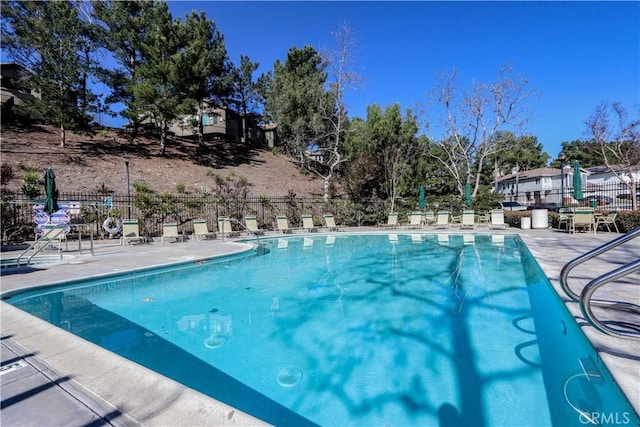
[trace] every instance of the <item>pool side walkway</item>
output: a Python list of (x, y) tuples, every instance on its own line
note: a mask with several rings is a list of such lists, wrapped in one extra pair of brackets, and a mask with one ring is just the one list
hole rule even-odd
[[(2, 370), (0, 376), (2, 406), (0, 412), (1, 426), (38, 426), (101, 425), (130, 426), (137, 425), (162, 426), (265, 425), (261, 421), (110, 352), (11, 306), (3, 301), (0, 305)], [(246, 250), (249, 245), (216, 239), (207, 241), (119, 246), (117, 241), (97, 242), (93, 257), (86, 249), (82, 255), (76, 251), (64, 252), (69, 258), (60, 263), (1, 270), (0, 287), (2, 293), (36, 286), (110, 274), (171, 263), (186, 262)], [(570, 235), (552, 230), (522, 230), (513, 228), (503, 232), (480, 228), (472, 231), (450, 230), (420, 230), (425, 233), (516, 233), (521, 236), (555, 288), (560, 293), (558, 279), (562, 266), (568, 261), (618, 236), (608, 233)], [(640, 341), (617, 339), (598, 332), (585, 321), (577, 303), (564, 299), (568, 307), (635, 408), (640, 414)], [(640, 245), (637, 241), (625, 245), (574, 270), (571, 279), (576, 289), (580, 289), (592, 278), (639, 257)], [(634, 284), (640, 283), (640, 274), (622, 279), (622, 286), (610, 286), (607, 292), (616, 292), (613, 298), (640, 304), (640, 296)], [(380, 229), (355, 228), (344, 231), (363, 232), (388, 232)], [(3, 252), (1, 256), (9, 258), (18, 254)], [(415, 233), (416, 229), (397, 231)]]

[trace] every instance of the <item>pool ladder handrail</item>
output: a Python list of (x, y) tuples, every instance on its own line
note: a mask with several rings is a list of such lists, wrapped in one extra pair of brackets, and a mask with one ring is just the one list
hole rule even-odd
[[(260, 240), (259, 236), (256, 232), (251, 230), (244, 224), (237, 219), (232, 217), (228, 218), (230, 222), (234, 222), (238, 224), (245, 230), (250, 234), (254, 234), (253, 235), (256, 239), (258, 241), (258, 245), (260, 245)], [(224, 226), (224, 221), (222, 224), (222, 229), (221, 231), (223, 242), (225, 241), (224, 235), (225, 237)]]
[[(58, 231), (55, 234), (51, 235), (52, 230), (48, 233), (45, 233), (41, 236), (26, 249), (20, 254), (16, 260), (16, 264), (19, 268), (21, 258), (40, 243), (43, 240), (55, 240), (60, 234), (65, 232), (66, 228), (65, 226), (60, 226), (53, 229)], [(47, 245), (46, 244), (35, 250), (33, 254), (27, 259), (26, 265), (28, 266), (34, 256), (44, 249)], [(62, 258), (62, 254), (60, 254), (61, 260)]]
[(640, 339), (640, 333), (624, 332), (607, 326), (596, 318), (590, 306), (594, 305), (627, 311), (640, 315), (640, 306), (629, 302), (597, 300), (592, 299), (593, 294), (601, 287), (615, 280), (640, 270), (640, 259), (636, 260), (597, 277), (591, 280), (583, 289), (580, 296), (569, 287), (568, 278), (569, 272), (579, 265), (640, 236), (640, 228), (637, 228), (570, 261), (562, 268), (559, 281), (561, 288), (568, 297), (579, 303), (583, 314), (590, 324), (598, 330), (609, 335), (624, 338)]

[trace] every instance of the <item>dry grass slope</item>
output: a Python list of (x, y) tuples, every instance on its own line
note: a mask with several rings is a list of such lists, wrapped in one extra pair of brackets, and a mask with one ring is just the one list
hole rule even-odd
[(206, 154), (196, 155), (198, 143), (186, 138), (171, 136), (164, 158), (159, 156), (159, 137), (141, 136), (132, 139), (128, 132), (116, 129), (96, 132), (93, 136), (67, 132), (67, 146), (60, 148), (58, 129), (51, 126), (32, 126), (27, 129), (3, 125), (0, 135), (0, 148), (1, 162), (12, 166), (16, 177), (7, 184), (8, 189), (17, 190), (21, 188), (23, 171), (20, 166), (27, 164), (42, 172), (50, 165), (57, 175), (57, 186), (61, 192), (93, 192), (104, 187), (117, 193), (126, 193), (124, 155), (130, 155), (130, 183), (144, 181), (156, 192), (175, 192), (177, 185), (184, 184), (187, 193), (195, 194), (210, 190), (214, 186), (211, 174), (245, 176), (250, 184), (250, 195), (285, 196), (291, 190), (299, 197), (313, 197), (322, 195), (322, 180), (313, 174), (302, 175), (296, 166), (286, 155), (273, 153), (267, 149), (247, 146), (241, 143), (232, 144), (217, 142), (208, 143)]

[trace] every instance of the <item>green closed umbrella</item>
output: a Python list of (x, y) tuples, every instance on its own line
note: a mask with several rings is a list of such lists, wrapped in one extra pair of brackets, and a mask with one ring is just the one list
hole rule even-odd
[(471, 187), (469, 182), (467, 182), (465, 186), (465, 203), (467, 206), (471, 206), (472, 202), (471, 197)]
[(578, 200), (583, 198), (582, 187), (582, 181), (579, 161), (575, 160), (573, 167), (574, 168), (573, 175), (573, 198)]
[(45, 190), (46, 198), (44, 207), (44, 211), (50, 215), (55, 212), (59, 209), (57, 204), (58, 196), (58, 191), (56, 187), (55, 178), (55, 174), (52, 168), (48, 167), (45, 173)]
[(419, 199), (419, 205), (420, 209), (425, 209), (426, 205), (426, 200), (425, 189), (423, 185), (420, 186)]

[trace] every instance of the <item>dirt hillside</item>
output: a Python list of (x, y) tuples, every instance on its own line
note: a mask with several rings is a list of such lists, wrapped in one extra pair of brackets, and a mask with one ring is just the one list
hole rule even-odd
[(114, 129), (98, 131), (93, 135), (84, 135), (67, 132), (66, 146), (61, 149), (58, 129), (50, 126), (33, 126), (27, 129), (3, 125), (0, 134), (0, 148), (1, 162), (12, 166), (15, 176), (6, 186), (10, 189), (19, 190), (23, 183), (21, 178), (27, 165), (43, 172), (50, 165), (56, 173), (58, 189), (62, 192), (94, 192), (104, 188), (119, 193), (126, 193), (126, 169), (123, 155), (130, 156), (129, 168), (131, 185), (140, 181), (148, 183), (151, 189), (158, 192), (168, 191), (175, 192), (177, 185), (184, 184), (187, 193), (196, 194), (208, 191), (213, 187), (212, 173), (224, 176), (232, 173), (247, 178), (250, 184), (250, 195), (285, 196), (291, 190), (299, 197), (322, 196), (323, 181), (313, 174), (303, 175), (285, 154), (274, 154), (271, 150), (234, 143), (209, 142), (204, 155), (197, 155), (197, 142), (184, 138), (171, 136), (164, 157), (159, 157), (159, 137), (140, 136), (133, 139), (127, 131)]

